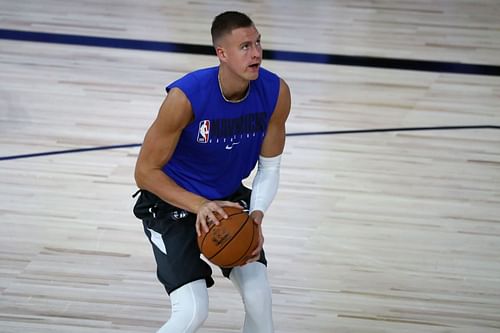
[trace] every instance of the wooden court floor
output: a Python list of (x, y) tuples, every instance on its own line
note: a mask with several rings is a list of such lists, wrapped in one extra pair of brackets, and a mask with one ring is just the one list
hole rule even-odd
[[(500, 131), (493, 126), (500, 126), (500, 76), (266, 60), (263, 65), (283, 77), (291, 88), (293, 99), (282, 169), (280, 190), (264, 221), (276, 333), (301, 333), (500, 332)], [(139, 147), (116, 148), (0, 160), (0, 333), (155, 332), (169, 317), (169, 300), (155, 276), (155, 267), (150, 246), (132, 212), (133, 170)], [(235, 9), (250, 13), (262, 35), (264, 49), (500, 66), (500, 2), (491, 0), (467, 1), (295, 1), (115, 1), (0, 0), (0, 29), (208, 45), (211, 19), (222, 10)], [(214, 56), (0, 39), (0, 157), (140, 143), (164, 96), (164, 86), (190, 70), (218, 64)], [(200, 333), (240, 332), (243, 316), (243, 306), (233, 286), (214, 268), (215, 287), (210, 289), (210, 314)], [(470, 129), (342, 133), (351, 130), (447, 126), (492, 126)]]

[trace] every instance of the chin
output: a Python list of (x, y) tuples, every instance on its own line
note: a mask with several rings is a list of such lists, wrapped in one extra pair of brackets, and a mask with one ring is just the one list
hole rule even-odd
[(259, 76), (259, 72), (257, 71), (258, 72), (251, 73), (250, 72), (248, 76), (247, 74), (247, 80), (251, 81), (256, 80), (257, 80)]

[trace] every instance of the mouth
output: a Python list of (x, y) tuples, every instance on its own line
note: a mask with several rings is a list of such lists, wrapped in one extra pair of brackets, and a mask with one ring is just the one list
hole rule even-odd
[(257, 63), (249, 65), (250, 68), (255, 70), (259, 68), (260, 64), (261, 63)]

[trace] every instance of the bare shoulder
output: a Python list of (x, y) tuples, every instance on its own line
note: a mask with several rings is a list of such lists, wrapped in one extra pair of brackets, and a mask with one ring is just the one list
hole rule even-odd
[(290, 90), (288, 85), (284, 80), (280, 78), (280, 88), (277, 103), (271, 119), (272, 122), (278, 121), (276, 122), (284, 123), (288, 117), (290, 111), (291, 105), (291, 95)]
[(156, 125), (162, 127), (167, 126), (165, 127), (180, 129), (186, 127), (192, 119), (193, 115), (190, 102), (182, 90), (173, 87), (165, 98), (161, 106), (156, 120), (155, 121)]
[(286, 131), (285, 124), (290, 112), (291, 102), (290, 89), (284, 80), (280, 78), (280, 90), (277, 103), (270, 120), (266, 133), (262, 147), (260, 152), (262, 156), (271, 157), (276, 156), (282, 153), (284, 148), (285, 143)]
[(162, 193), (164, 186), (170, 185), (161, 169), (169, 160), (174, 152), (183, 129), (191, 122), (192, 117), (191, 104), (183, 92), (178, 89), (172, 89), (165, 98), (161, 106), (156, 118), (148, 130), (146, 134), (137, 159), (135, 171), (135, 178), (137, 186), (143, 189), (147, 189), (155, 193)]
[(165, 98), (155, 119), (148, 130), (144, 139), (139, 156), (138, 161), (138, 166), (147, 165), (152, 165), (156, 167), (162, 166), (167, 162), (171, 155), (184, 128), (192, 121), (193, 115), (191, 109), (191, 104), (183, 92), (179, 89), (172, 89)]
[(288, 85), (284, 79), (280, 78), (280, 95), (282, 95), (287, 96), (290, 100), (290, 94), (291, 96), (290, 90)]

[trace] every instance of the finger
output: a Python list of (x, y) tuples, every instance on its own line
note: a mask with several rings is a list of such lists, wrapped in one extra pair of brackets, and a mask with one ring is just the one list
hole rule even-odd
[(207, 218), (203, 220), (203, 224), (202, 224), (204, 232), (207, 233), (209, 232), (211, 224), (213, 224), (210, 222), (214, 220), (212, 219), (211, 219), (207, 217)]
[(252, 217), (253, 222), (257, 225), (260, 226), (262, 223), (262, 219), (257, 217), (258, 218)]
[(262, 222), (264, 216), (262, 211), (256, 210), (250, 214), (250, 215), (255, 223), (258, 225), (260, 225)]
[[(215, 206), (217, 207), (214, 207), (213, 211), (211, 212), (213, 216), (213, 212), (215, 212), (223, 219), (227, 219), (228, 217), (228, 216), (224, 209), (219, 205)], [(215, 219), (215, 214), (214, 217)]]
[(246, 262), (246, 264), (247, 264), (258, 261), (258, 260), (260, 257), (260, 252), (259, 255), (250, 257)]
[(209, 229), (209, 227), (207, 221), (203, 216), (204, 215), (198, 215), (197, 220), (195, 225), (198, 237), (205, 233), (208, 233)]
[(263, 247), (263, 238), (264, 237), (260, 236), (259, 241), (259, 243), (255, 250), (251, 253), (251, 256), (259, 256), (261, 251)]
[(201, 236), (200, 223), (201, 223), (200, 218), (198, 215), (195, 225), (195, 227), (198, 238), (199, 237)]
[(232, 207), (237, 208), (244, 209), (244, 208), (241, 204), (237, 202), (227, 201), (221, 201), (220, 204), (221, 206), (226, 207)]
[(249, 258), (246, 263), (249, 263), (257, 261), (260, 257), (263, 246), (264, 241), (262, 233), (260, 233), (259, 236), (259, 240), (258, 245), (252, 253), (251, 253)]
[[(214, 223), (215, 225), (219, 225), (220, 223), (220, 222), (217, 218), (214, 213), (210, 211), (207, 215), (207, 220)], [(205, 225), (206, 227), (206, 232), (210, 231), (206, 223)], [(227, 218), (227, 214), (226, 217), (224, 218)], [(221, 215), (220, 212), (219, 215)], [(223, 211), (222, 208), (221, 210)], [(218, 210), (217, 211), (218, 213)]]

